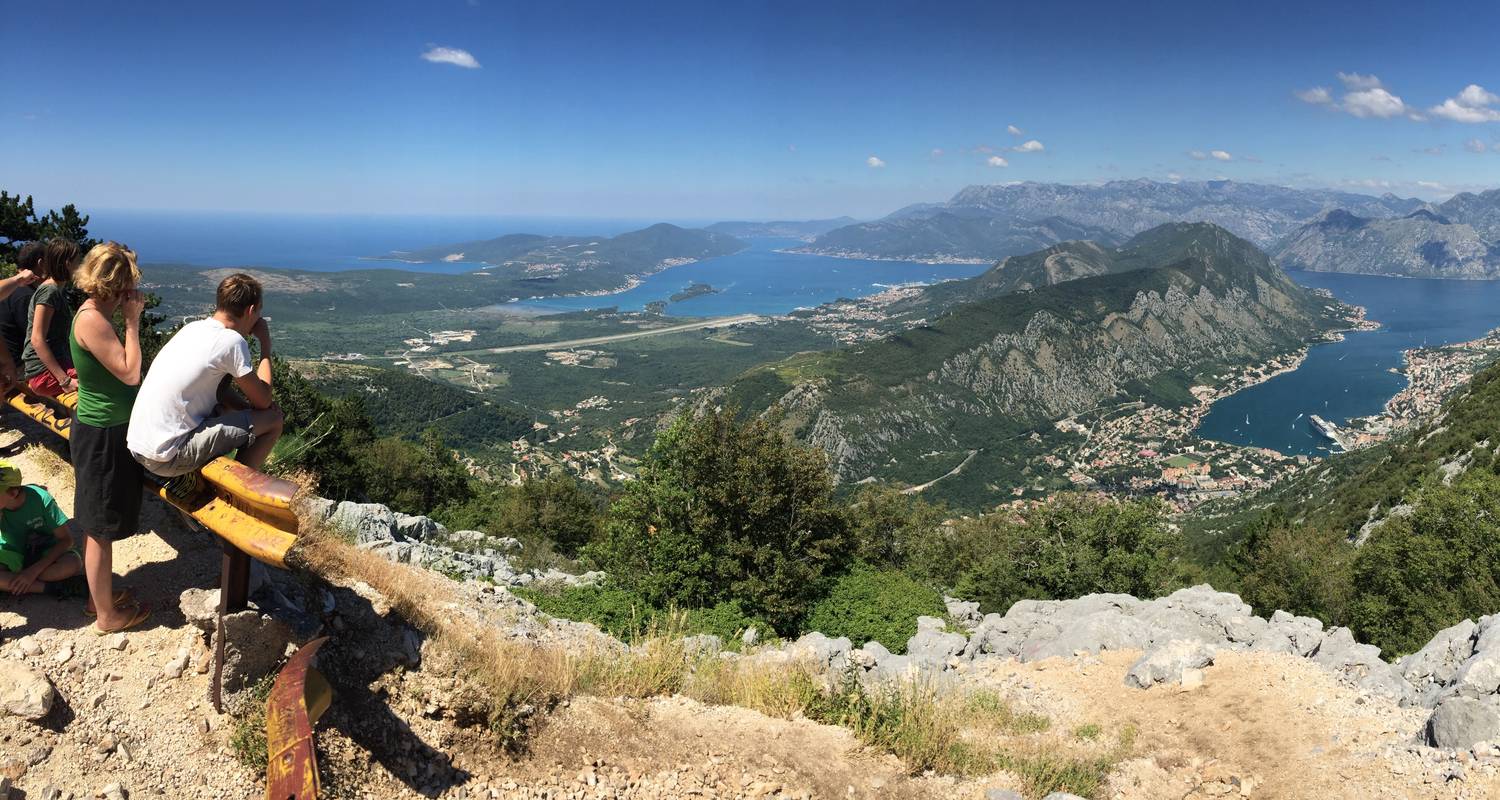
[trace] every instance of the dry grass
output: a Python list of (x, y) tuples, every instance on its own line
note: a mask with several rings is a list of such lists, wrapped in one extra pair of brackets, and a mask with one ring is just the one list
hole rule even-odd
[(874, 690), (851, 678), (831, 688), (825, 676), (806, 665), (723, 658), (689, 653), (673, 623), (646, 631), (627, 648), (547, 646), (517, 642), (450, 610), (443, 598), (451, 597), (454, 584), (436, 573), (388, 561), (325, 531), (305, 532), (293, 556), (297, 563), (327, 577), (364, 581), (386, 598), (393, 610), (434, 640), (463, 672), (483, 707), (480, 712), (506, 748), (523, 745), (536, 720), (562, 701), (577, 694), (635, 698), (680, 695), (711, 705), (733, 705), (787, 720), (801, 716), (850, 729), (866, 745), (899, 755), (912, 771), (975, 777), (1004, 769), (1020, 777), (1027, 794), (1036, 798), (1062, 789), (1089, 797), (1098, 791), (1106, 774), (1129, 750), (1128, 741), (1106, 749), (1096, 745), (1082, 753), (1034, 738), (1050, 728), (1047, 718), (1016, 712), (1002, 697), (986, 692), (941, 692), (931, 684), (910, 681)]
[(71, 486), (73, 481), (73, 470), (71, 464), (52, 448), (39, 443), (33, 443), (26, 446), (22, 456), (33, 466), (22, 476), (26, 482), (45, 486), (64, 485)]

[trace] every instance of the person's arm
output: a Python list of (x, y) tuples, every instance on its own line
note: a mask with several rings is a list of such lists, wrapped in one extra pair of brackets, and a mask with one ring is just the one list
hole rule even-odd
[(46, 339), (47, 329), (56, 310), (49, 305), (39, 303), (34, 306), (31, 336), (31, 343), (39, 359), (47, 370), (51, 373), (64, 392), (72, 390), (71, 379), (51, 350)]
[(81, 345), (118, 379), (127, 386), (139, 385), (141, 378), (140, 316), (144, 306), (144, 299), (139, 292), (132, 292), (121, 306), (125, 327), (125, 339), (122, 345), (109, 320), (101, 313), (80, 315), (75, 324), (74, 333)]
[(19, 372), (8, 348), (0, 344), (0, 391), (4, 391), (18, 382)]
[(235, 378), (235, 384), (243, 393), (253, 408), (260, 410), (270, 408), (273, 402), (271, 366), (271, 341), (266, 319), (262, 317), (250, 333), (258, 338), (260, 352), (258, 361), (253, 372)]
[(37, 580), (38, 576), (74, 546), (74, 539), (67, 523), (63, 523), (53, 530), (55, 542), (35, 563), (25, 568), (11, 583), (11, 592), (16, 595), (25, 594)]
[(14, 276), (0, 280), (0, 300), (5, 299), (18, 288), (35, 284), (39, 278), (28, 269), (20, 269)]

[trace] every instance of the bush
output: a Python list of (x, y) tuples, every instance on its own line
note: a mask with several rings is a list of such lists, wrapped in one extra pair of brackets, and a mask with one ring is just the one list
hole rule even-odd
[(1350, 566), (1355, 551), (1338, 532), (1304, 526), (1291, 526), (1276, 508), (1250, 526), (1243, 539), (1232, 548), (1224, 563), (1236, 575), (1236, 587), (1243, 599), (1265, 617), (1278, 610), (1330, 621), (1343, 620), (1352, 590)]
[(642, 462), (638, 477), (612, 506), (604, 536), (585, 550), (614, 579), (655, 607), (703, 608), (737, 600), (747, 613), (766, 619), (777, 631), (790, 631), (827, 588), (828, 578), (846, 567), (854, 547), (844, 509), (835, 502), (833, 481), (823, 452), (788, 441), (773, 419), (737, 420), (733, 409), (683, 416), (658, 438)]
[(891, 486), (862, 487), (850, 508), (851, 524), (859, 558), (867, 563), (880, 566), (904, 567), (925, 541), (937, 533), (946, 516), (946, 510), (941, 506), (930, 503), (916, 495), (909, 495)]
[(658, 609), (636, 594), (622, 588), (607, 583), (595, 586), (522, 588), (513, 591), (551, 616), (592, 623), (614, 636), (627, 641), (637, 639), (650, 632), (667, 630), (684, 635), (711, 634), (719, 636), (727, 649), (737, 649), (744, 630), (752, 626), (763, 632), (770, 628), (765, 622), (745, 613), (736, 601), (728, 601), (712, 607), (677, 612)]
[(1500, 486), (1500, 479), (1492, 473), (1471, 470), (1451, 486), (1436, 486), (1422, 493), (1413, 517), (1390, 520), (1380, 527), (1359, 551), (1353, 562), (1353, 583), (1357, 593), (1350, 606), (1349, 625), (1359, 639), (1378, 645), (1389, 655), (1409, 653), (1423, 646), (1436, 632), (1463, 619), (1491, 613), (1500, 605)]
[(1167, 528), (1164, 506), (1155, 500), (1121, 502), (1097, 496), (1063, 494), (1018, 515), (999, 513), (961, 522), (949, 535), (934, 538), (917, 560), (919, 574), (930, 574), (938, 586), (951, 587), (956, 595), (980, 602), (983, 612), (1005, 613), (1017, 599), (1067, 599), (1098, 592), (1124, 593), (1153, 598), (1182, 583), (1182, 566), (1177, 561), (1176, 538)]
[(813, 607), (804, 625), (807, 630), (820, 631), (832, 637), (847, 636), (856, 647), (868, 641), (878, 641), (893, 653), (904, 653), (908, 639), (916, 633), (916, 617), (925, 615), (942, 617), (946, 612), (941, 593), (899, 571), (860, 566), (838, 580), (829, 594)]
[(513, 537), (527, 546), (524, 552), (538, 549), (539, 544), (546, 542), (567, 558), (576, 558), (583, 547), (597, 538), (603, 526), (602, 502), (596, 493), (574, 478), (563, 474), (554, 474), (543, 478), (531, 479), (517, 486), (488, 486), (464, 503), (447, 507), (437, 515), (439, 520), (452, 530), (477, 529), (496, 537)]

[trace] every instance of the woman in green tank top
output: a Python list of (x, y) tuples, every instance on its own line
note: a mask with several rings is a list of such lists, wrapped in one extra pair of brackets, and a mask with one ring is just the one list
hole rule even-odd
[[(91, 606), (97, 610), (96, 631), (111, 632), (134, 627), (145, 620), (150, 611), (130, 601), (127, 593), (113, 593), (112, 542), (137, 533), (142, 498), (142, 470), (125, 445), (129, 419), (141, 376), (140, 319), (145, 300), (136, 288), (140, 278), (134, 252), (115, 242), (94, 246), (77, 271), (73, 283), (89, 297), (77, 310), (69, 336), (69, 345), (77, 378), (77, 405), (70, 432), (70, 448), (75, 474), (75, 522), (85, 534), (85, 571), (90, 588)], [(124, 320), (125, 335), (122, 342), (111, 321), (117, 310)]]

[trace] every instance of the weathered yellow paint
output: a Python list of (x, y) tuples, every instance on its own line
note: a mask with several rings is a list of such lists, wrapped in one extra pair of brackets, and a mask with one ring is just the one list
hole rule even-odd
[(315, 800), (319, 789), (313, 726), (331, 703), (332, 691), (327, 682), (310, 664), (317, 651), (327, 637), (312, 640), (297, 651), (279, 673), (267, 701), (266, 725), (268, 756), (266, 800)]
[[(200, 472), (213, 490), (188, 503), (171, 496), (164, 489), (148, 481), (143, 488), (182, 510), (218, 536), (255, 559), (284, 569), (286, 556), (295, 541), (298, 528), (296, 516), (291, 512), (291, 501), (298, 487), (291, 482), (269, 476), (226, 458), (218, 458)], [(74, 407), (77, 397), (71, 392), (57, 399), (57, 405), (13, 391), (6, 399), (10, 405), (61, 437), (68, 438), (72, 419), (61, 409)]]

